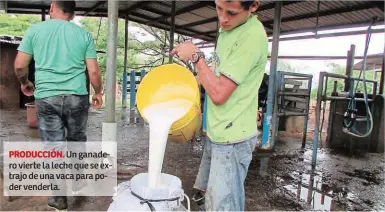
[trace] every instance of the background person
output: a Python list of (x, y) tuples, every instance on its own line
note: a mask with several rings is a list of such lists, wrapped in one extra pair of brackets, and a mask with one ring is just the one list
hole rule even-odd
[[(38, 127), (41, 138), (47, 146), (54, 145), (54, 141), (78, 141), (83, 142), (87, 141), (86, 130), (88, 118), (89, 102), (89, 95), (87, 91), (86, 68), (87, 68), (90, 81), (95, 91), (94, 97), (92, 97), (94, 109), (100, 108), (102, 104), (102, 89), (101, 74), (97, 60), (96, 51), (92, 35), (75, 24), (70, 22), (74, 17), (75, 7), (76, 9), (75, 1), (53, 1), (49, 10), (50, 20), (35, 24), (28, 28), (18, 49), (18, 53), (16, 57), (14, 65), (16, 74), (21, 84), (21, 90), (26, 96), (34, 95), (37, 115)], [(62, 196), (63, 192), (57, 193), (53, 192), (53, 196), (49, 198), (48, 203), (49, 206), (59, 210), (67, 209), (67, 196)], [(35, 63), (35, 89), (33, 83), (28, 80), (28, 66), (33, 56)], [(67, 137), (65, 137), (65, 127), (67, 130)], [(73, 190), (81, 189), (72, 187)], [(62, 185), (64, 189), (67, 185)]]

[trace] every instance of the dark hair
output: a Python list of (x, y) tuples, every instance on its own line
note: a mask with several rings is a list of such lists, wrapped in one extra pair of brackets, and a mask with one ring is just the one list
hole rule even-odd
[(243, 9), (248, 10), (253, 3), (257, 1), (255, 0), (241, 0), (240, 3), (243, 8)]
[(68, 0), (64, 1), (53, 1), (53, 3), (65, 13), (70, 14), (71, 16), (75, 13), (76, 5), (75, 1), (73, 0)]

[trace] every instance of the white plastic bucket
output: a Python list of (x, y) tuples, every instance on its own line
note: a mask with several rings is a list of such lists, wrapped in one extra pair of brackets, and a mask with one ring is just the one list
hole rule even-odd
[[(129, 181), (121, 183), (117, 186), (116, 193), (113, 198), (114, 201), (111, 203), (107, 211), (151, 211), (151, 206), (157, 211), (181, 211), (186, 210), (181, 203), (184, 199), (184, 192), (182, 188), (181, 180), (177, 177), (169, 174), (161, 173), (159, 183), (159, 187), (154, 189), (148, 187), (148, 173), (141, 173), (136, 175)], [(149, 200), (150, 205), (146, 203), (143, 199)], [(152, 201), (155, 200), (164, 200), (167, 199), (171, 201)]]

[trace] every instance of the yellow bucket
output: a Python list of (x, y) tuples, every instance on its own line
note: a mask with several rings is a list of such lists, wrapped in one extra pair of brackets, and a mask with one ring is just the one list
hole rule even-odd
[(187, 113), (187, 114), (175, 122), (171, 127), (169, 132), (168, 141), (179, 143), (183, 143), (190, 140), (198, 133), (201, 126), (200, 95), (200, 91), (196, 80), (193, 74), (186, 68), (177, 64), (166, 64), (155, 68), (146, 74), (138, 87), (136, 98), (137, 105), (139, 112), (144, 119), (146, 121), (142, 113), (143, 109), (155, 103), (160, 103), (182, 98), (193, 102), (193, 105)]

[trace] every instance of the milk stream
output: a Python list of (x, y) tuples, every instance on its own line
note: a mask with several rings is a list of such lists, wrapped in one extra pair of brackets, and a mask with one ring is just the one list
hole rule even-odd
[(169, 131), (173, 123), (185, 115), (189, 111), (193, 104), (191, 101), (183, 99), (176, 99), (170, 101), (154, 104), (147, 107), (143, 109), (143, 114), (144, 118), (148, 121), (150, 130), (149, 143), (149, 161), (148, 174), (149, 178), (148, 184), (150, 188), (157, 188), (162, 167), (168, 136)]

